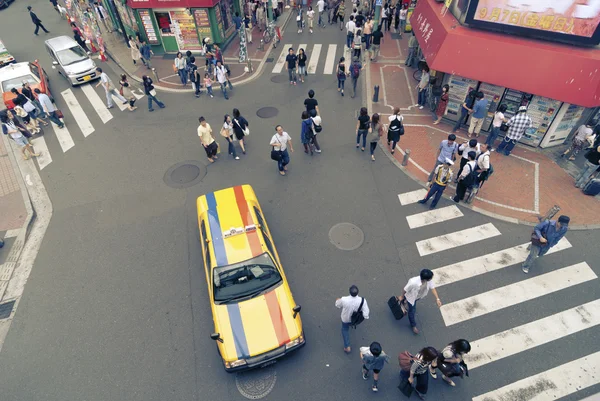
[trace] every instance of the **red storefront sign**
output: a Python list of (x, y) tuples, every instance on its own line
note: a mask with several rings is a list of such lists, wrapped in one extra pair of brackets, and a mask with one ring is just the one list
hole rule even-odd
[(212, 7), (217, 4), (221, 0), (127, 0), (127, 5), (131, 8), (135, 9), (142, 8), (162, 9), (173, 8), (208, 8)]
[(444, 5), (431, 0), (420, 0), (411, 17), (411, 24), (428, 64), (432, 69), (462, 76), (497, 85), (586, 107), (600, 106), (600, 50), (577, 47), (468, 28), (460, 25), (451, 13), (444, 13)]

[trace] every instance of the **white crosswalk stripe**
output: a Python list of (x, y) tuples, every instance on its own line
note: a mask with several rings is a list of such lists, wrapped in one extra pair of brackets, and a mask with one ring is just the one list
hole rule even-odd
[(101, 120), (105, 124), (113, 118), (112, 114), (106, 107), (103, 101), (91, 85), (82, 85), (81, 88), (83, 92), (86, 96), (96, 111)]
[[(295, 49), (297, 54), (298, 49), (303, 48), (308, 57), (307, 70), (308, 74), (316, 74), (320, 71), (326, 75), (330, 75), (334, 73), (336, 62), (339, 57), (346, 56), (345, 51), (345, 46), (339, 46), (336, 44), (329, 44), (324, 53), (323, 52), (323, 44), (312, 44), (314, 45), (301, 44), (297, 45), (293, 44), (285, 44), (282, 49), (276, 62), (272, 70), (273, 74), (287, 73), (285, 70), (286, 57), (288, 54), (290, 46)], [(326, 54), (324, 61), (320, 61), (323, 59), (322, 54)]]
[(409, 227), (412, 229), (421, 227), (446, 221), (457, 218), (462, 217), (463, 215), (459, 208), (454, 205), (435, 209), (412, 215), (406, 217)]
[(423, 256), (435, 253), (480, 241), (497, 236), (502, 235), (491, 222), (486, 224), (447, 234), (416, 242), (416, 245), (420, 255)]
[(62, 149), (63, 153), (69, 150), (75, 145), (72, 138), (67, 126), (66, 125), (62, 128), (59, 128), (55, 123), (51, 123), (55, 134)]
[(294, 47), (292, 46), (294, 45), (286, 44), (282, 47), (280, 55), (272, 71), (272, 73), (276, 74), (281, 73), (284, 67), (289, 50), (290, 47)]
[[(93, 131), (94, 133), (94, 128), (91, 123), (89, 119), (81, 106), (77, 100), (71, 89), (67, 89), (61, 93), (81, 131), (85, 137), (89, 136)], [(71, 147), (74, 145), (72, 139), (70, 139)], [(63, 146), (63, 151), (67, 151), (66, 150)]]
[(570, 266), (496, 289), (444, 305), (440, 308), (446, 327), (483, 315), (562, 290), (597, 278), (595, 274), (586, 262), (581, 262)]
[(508, 385), (496, 390), (474, 397), (472, 401), (495, 401), (516, 400), (539, 401), (556, 400), (597, 384), (600, 382), (600, 351), (558, 366), (546, 371)]
[(41, 155), (35, 158), (38, 164), (40, 170), (46, 167), (52, 162), (52, 158), (49, 151), (44, 137), (37, 137), (39, 138), (32, 139), (31, 142), (33, 146), (35, 152)]
[(400, 194), (398, 194), (399, 202), (400, 200), (401, 205), (406, 205), (410, 204), (415, 203), (419, 200), (423, 199), (426, 195), (428, 191), (425, 189), (419, 189), (417, 190)]
[(321, 54), (322, 45), (320, 44), (315, 44), (312, 51), (309, 55), (310, 56), (308, 65), (307, 66), (307, 70), (308, 74), (315, 74), (317, 69), (317, 65), (319, 60), (320, 52)]
[(329, 75), (333, 74), (335, 65), (337, 45), (333, 44), (329, 44), (328, 48), (325, 65), (323, 73)]

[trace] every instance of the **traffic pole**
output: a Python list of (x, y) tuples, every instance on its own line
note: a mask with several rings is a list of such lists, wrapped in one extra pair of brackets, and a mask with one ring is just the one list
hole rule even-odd
[(383, 0), (376, 0), (375, 14), (374, 25), (374, 30), (377, 30), (379, 26), (381, 13), (382, 1)]

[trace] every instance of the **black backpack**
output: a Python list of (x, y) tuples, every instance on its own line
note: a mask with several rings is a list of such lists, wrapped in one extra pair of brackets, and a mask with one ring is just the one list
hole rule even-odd
[(477, 176), (477, 172), (475, 169), (474, 170), (470, 164), (466, 164), (468, 165), (464, 167), (466, 168), (468, 166), (470, 170), (469, 174), (462, 179), (462, 183), (468, 188), (472, 187), (475, 184)]
[(392, 120), (389, 125), (389, 131), (391, 131), (394, 133), (398, 132), (400, 136), (405, 134), (404, 128), (402, 122), (400, 118), (395, 118), (397, 119)]
[(353, 312), (351, 316), (350, 326), (354, 327), (354, 328), (365, 320), (364, 317), (362, 310), (362, 307), (364, 303), (364, 296), (361, 300), (361, 301), (360, 305), (357, 311)]

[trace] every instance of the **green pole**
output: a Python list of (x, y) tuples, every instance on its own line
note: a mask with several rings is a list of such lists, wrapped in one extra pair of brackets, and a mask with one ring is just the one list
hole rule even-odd
[(376, 0), (375, 16), (374, 21), (374, 30), (377, 30), (379, 26), (380, 21), (381, 13), (382, 0)]
[(268, 21), (271, 22), (273, 21), (273, 10), (271, 6), (272, 4), (270, 0), (269, 1), (269, 3), (267, 3), (267, 11)]

